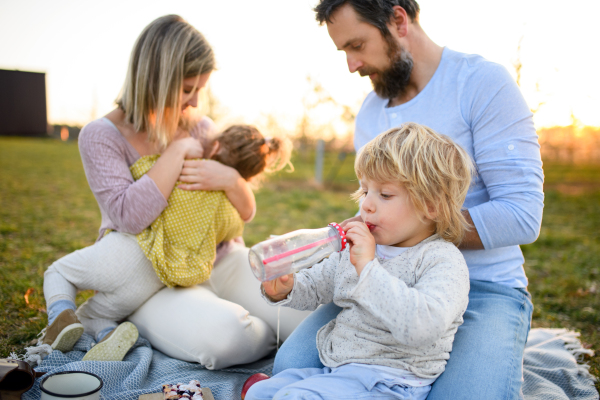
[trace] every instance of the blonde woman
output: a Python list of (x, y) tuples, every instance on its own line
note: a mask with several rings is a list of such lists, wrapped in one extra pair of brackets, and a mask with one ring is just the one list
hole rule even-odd
[[(128, 308), (120, 311), (124, 319), (147, 301), (148, 286), (156, 285), (156, 292), (163, 286), (158, 280), (140, 278), (153, 275), (140, 272), (154, 268), (138, 245), (135, 236), (150, 225), (162, 212), (177, 181), (184, 182), (177, 187), (186, 190), (223, 190), (244, 221), (252, 220), (256, 207), (254, 196), (246, 180), (233, 168), (212, 160), (191, 160), (203, 157), (204, 147), (213, 133), (214, 125), (208, 118), (195, 119), (193, 110), (197, 107), (199, 91), (205, 86), (215, 66), (214, 53), (203, 35), (179, 16), (169, 15), (154, 20), (142, 32), (133, 49), (125, 83), (117, 102), (118, 107), (104, 117), (85, 126), (79, 136), (79, 147), (87, 179), (101, 210), (102, 222), (96, 244), (62, 258), (49, 267), (44, 276), (44, 292), (47, 302), (49, 325), (42, 340), (54, 349), (70, 351), (84, 329), (111, 352), (111, 348), (131, 347), (137, 337), (136, 327), (128, 323), (117, 325), (112, 309), (104, 315), (102, 310), (111, 308), (112, 296), (129, 299)], [(246, 251), (241, 238), (218, 244), (213, 277), (202, 289), (200, 306), (193, 304), (182, 294), (170, 303), (161, 299), (160, 304), (174, 304), (174, 308), (185, 309), (190, 319), (202, 319), (211, 329), (211, 337), (203, 337), (198, 332), (187, 342), (178, 338), (170, 341), (162, 334), (153, 338), (152, 321), (135, 321), (140, 330), (155, 346), (168, 355), (179, 356), (172, 343), (197, 350), (195, 356), (187, 361), (197, 361), (211, 369), (256, 360), (268, 354), (275, 345), (273, 311), (260, 306), (260, 296), (240, 298), (246, 286), (257, 286), (243, 255)], [(129, 167), (142, 157), (155, 154), (161, 155), (149, 171), (137, 181), (132, 176)], [(87, 287), (99, 292), (75, 312), (76, 287)], [(164, 322), (169, 316), (149, 302), (153, 319)], [(124, 261), (132, 267), (124, 271), (118, 268)], [(223, 345), (217, 347), (210, 341), (217, 337)], [(89, 302), (101, 302), (104, 307), (90, 306)], [(90, 269), (102, 269), (102, 274), (89, 273)], [(174, 323), (169, 323), (170, 332), (176, 334)], [(170, 316), (178, 310), (165, 310)]]

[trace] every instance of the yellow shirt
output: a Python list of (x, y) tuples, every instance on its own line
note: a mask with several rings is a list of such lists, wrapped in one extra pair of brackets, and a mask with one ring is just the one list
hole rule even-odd
[[(236, 209), (232, 205), (223, 191), (187, 191), (175, 187), (168, 200), (168, 204), (161, 214), (150, 226), (137, 235), (138, 243), (153, 266), (160, 280), (168, 287), (179, 286), (192, 286), (206, 281), (210, 276), (216, 254), (216, 244), (242, 235), (244, 223)], [(136, 181), (146, 174), (157, 160), (159, 155), (143, 156), (129, 168)]]

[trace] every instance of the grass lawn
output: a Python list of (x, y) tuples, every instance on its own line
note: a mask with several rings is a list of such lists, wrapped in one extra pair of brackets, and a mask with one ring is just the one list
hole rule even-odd
[[(95, 240), (100, 220), (100, 213), (85, 179), (76, 143), (42, 139), (0, 138), (0, 305), (0, 357), (6, 357), (12, 351), (20, 351), (46, 324), (45, 306), (42, 289), (44, 270), (55, 260), (75, 250), (92, 244)], [(534, 327), (563, 327), (580, 331), (583, 344), (597, 351), (598, 355), (588, 359), (593, 375), (600, 375), (600, 166), (576, 166), (546, 165), (546, 198), (541, 237), (533, 244), (522, 246), (534, 304)], [(348, 195), (358, 187), (352, 170), (353, 156), (341, 163), (336, 154), (328, 154), (325, 164), (325, 179), (332, 178), (331, 171), (341, 168), (327, 190), (318, 189), (311, 181), (315, 155), (297, 154), (294, 161), (296, 172), (280, 172), (265, 183), (257, 193), (258, 213), (255, 219), (247, 225), (244, 236), (248, 246), (266, 238), (271, 234), (280, 234), (301, 228), (319, 228), (333, 221), (341, 221), (355, 213), (356, 207)], [(79, 295), (80, 302), (92, 293), (84, 292)]]

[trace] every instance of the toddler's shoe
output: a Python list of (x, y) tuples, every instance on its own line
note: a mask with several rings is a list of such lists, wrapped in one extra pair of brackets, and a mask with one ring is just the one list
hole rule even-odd
[(83, 361), (122, 361), (127, 353), (137, 340), (138, 336), (138, 331), (135, 325), (130, 322), (124, 322), (105, 336), (102, 340), (89, 350), (83, 358)]
[(56, 318), (51, 325), (47, 327), (39, 343), (37, 344), (50, 344), (53, 350), (58, 350), (62, 352), (70, 352), (75, 344), (84, 332), (84, 328), (76, 316), (74, 310), (68, 309), (61, 312)]

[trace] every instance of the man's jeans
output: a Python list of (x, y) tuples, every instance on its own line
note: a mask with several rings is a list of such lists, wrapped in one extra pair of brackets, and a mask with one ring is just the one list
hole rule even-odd
[[(523, 353), (530, 326), (533, 307), (530, 294), (524, 289), (517, 289), (494, 283), (471, 280), (468, 308), (464, 315), (464, 323), (459, 327), (454, 340), (453, 347), (445, 372), (436, 380), (428, 397), (429, 400), (450, 399), (454, 400), (471, 399), (475, 400), (516, 399), (522, 398), (521, 391), (523, 373), (522, 368)], [(320, 307), (302, 322), (284, 343), (277, 354), (273, 370), (273, 375), (289, 368), (323, 368), (316, 347), (316, 333), (324, 325), (337, 316), (341, 308), (331, 303)]]

